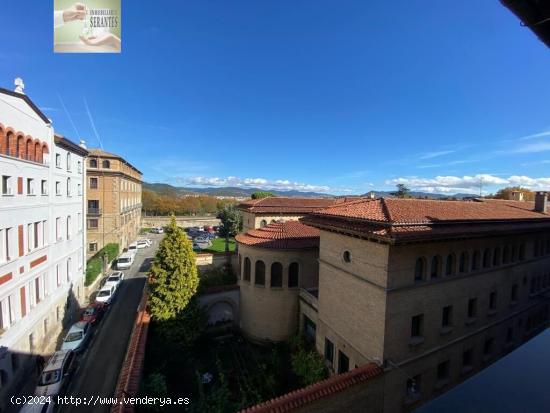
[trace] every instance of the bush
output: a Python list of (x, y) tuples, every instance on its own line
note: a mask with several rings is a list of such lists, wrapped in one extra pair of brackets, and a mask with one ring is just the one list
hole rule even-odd
[(90, 286), (95, 281), (97, 277), (101, 272), (103, 268), (103, 257), (106, 253), (108, 262), (112, 261), (118, 256), (119, 252), (119, 245), (115, 243), (111, 243), (106, 245), (100, 250), (87, 262), (86, 269), (86, 273), (85, 286)]
[(309, 347), (303, 337), (296, 336), (290, 339), (290, 345), (292, 349), (291, 360), (292, 371), (299, 377), (305, 387), (306, 386), (327, 378), (327, 371), (321, 356), (314, 348), (309, 348)]
[(230, 266), (225, 266), (222, 268), (218, 268), (207, 271), (200, 275), (200, 281), (199, 288), (202, 292), (206, 288), (215, 286), (219, 286), (234, 285), (237, 283), (237, 277), (232, 271)]

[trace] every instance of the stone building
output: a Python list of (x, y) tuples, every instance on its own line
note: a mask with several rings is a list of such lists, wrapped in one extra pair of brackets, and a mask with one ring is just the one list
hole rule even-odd
[[(547, 327), (550, 289), (550, 217), (547, 213), (545, 193), (538, 193), (535, 202), (494, 200), (444, 201), (409, 199), (360, 199), (342, 202), (303, 215), (299, 222), (319, 230), (318, 269), (318, 288), (303, 289), (291, 299), (287, 296), (277, 304), (286, 308), (298, 308), (295, 326), (314, 337), (315, 345), (332, 374), (345, 376), (348, 371), (374, 363), (384, 368), (383, 378), (375, 380), (379, 390), (372, 404), (364, 404), (361, 408), (345, 407), (348, 412), (396, 412), (409, 411), (444, 392), (492, 363)], [(261, 295), (263, 290), (254, 288), (244, 279), (245, 269), (243, 264), (240, 276), (241, 302), (257, 300), (250, 316), (245, 314), (246, 305), (241, 308), (241, 320), (261, 313), (258, 330), (267, 331), (280, 329), (280, 319), (268, 315), (281, 312)], [(250, 252), (241, 240), (256, 235), (250, 231), (245, 237), (238, 238), (241, 257)], [(260, 248), (254, 248), (254, 259), (273, 260)], [(328, 407), (335, 404), (326, 399), (326, 410), (316, 401), (317, 411), (339, 411)], [(303, 406), (295, 411), (312, 411), (310, 406)]]
[(242, 216), (243, 226), (243, 232), (253, 229), (260, 228), (277, 221), (297, 220), (306, 214), (319, 209), (327, 207), (342, 201), (334, 198), (298, 198), (276, 197), (268, 197), (259, 199), (253, 199), (240, 203), (238, 206)]
[(4, 411), (11, 396), (35, 370), (34, 356), (52, 351), (63, 326), (67, 324), (84, 298), (85, 233), (84, 228), (85, 171), (84, 162), (87, 151), (65, 138), (55, 135), (51, 122), (24, 93), (21, 86), (16, 92), (0, 89), (0, 410)]
[(118, 243), (121, 250), (136, 240), (141, 226), (141, 209), (142, 175), (140, 171), (118, 155), (112, 154), (99, 149), (90, 149), (87, 165), (87, 258), (91, 257), (105, 245), (111, 243)]

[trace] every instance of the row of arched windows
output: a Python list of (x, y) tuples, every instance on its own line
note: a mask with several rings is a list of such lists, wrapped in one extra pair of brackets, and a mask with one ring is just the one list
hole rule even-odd
[(440, 255), (434, 255), (428, 263), (426, 257), (420, 257), (416, 260), (414, 276), (414, 281), (421, 281), (426, 279), (429, 273), (430, 279), (436, 279), (445, 276), (451, 276), (457, 274), (463, 274), (484, 269), (497, 267), (503, 264), (507, 264), (525, 260), (525, 245), (521, 244), (519, 247), (515, 245), (511, 246), (497, 247), (493, 249), (487, 248), (482, 252), (476, 249), (470, 256), (470, 252), (466, 251), (461, 252), (458, 257), (458, 264), (455, 253), (450, 253), (444, 258)]
[(42, 142), (29, 136), (25, 136), (21, 133), (16, 133), (9, 128), (4, 128), (0, 123), (0, 153), (6, 155), (39, 163), (45, 163), (45, 157), (44, 155), (49, 153), (48, 146), (45, 142)]
[[(267, 220), (263, 219), (260, 223), (260, 227), (262, 228), (268, 225), (268, 224)], [(275, 223), (278, 222), (274, 219), (272, 219), (270, 223)]]
[[(252, 263), (249, 257), (244, 257), (244, 265), (242, 265), (242, 280), (248, 282), (253, 282), (254, 285), (261, 286), (266, 286), (266, 264), (261, 260), (257, 260), (254, 265), (254, 280), (252, 280)], [(283, 265), (279, 262), (272, 262), (270, 270), (270, 287), (281, 288), (283, 287)], [(292, 262), (288, 268), (288, 277), (287, 286), (290, 288), (294, 288), (299, 286), (299, 272), (300, 270), (298, 262)], [(239, 265), (241, 262), (241, 258), (239, 255)]]

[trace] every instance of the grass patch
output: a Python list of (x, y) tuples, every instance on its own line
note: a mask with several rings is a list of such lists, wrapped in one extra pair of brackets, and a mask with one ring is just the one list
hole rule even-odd
[(106, 245), (91, 258), (87, 261), (86, 269), (85, 286), (90, 286), (96, 280), (98, 276), (101, 272), (103, 268), (103, 258), (104, 254), (107, 255), (107, 262), (111, 262), (118, 256), (119, 250), (119, 245), (115, 243), (111, 243)]
[[(209, 248), (201, 250), (200, 252), (213, 253), (221, 253), (225, 252), (225, 238), (216, 238), (212, 240), (212, 244)], [(230, 238), (229, 241), (229, 249), (230, 253), (235, 251), (236, 243), (234, 238)]]

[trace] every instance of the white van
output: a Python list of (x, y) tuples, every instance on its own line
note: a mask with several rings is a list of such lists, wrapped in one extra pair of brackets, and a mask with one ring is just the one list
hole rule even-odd
[(53, 354), (42, 372), (37, 386), (35, 392), (35, 396), (55, 396), (59, 394), (65, 382), (70, 377), (75, 367), (74, 362), (74, 353), (70, 350), (59, 350)]
[(136, 255), (138, 249), (137, 242), (136, 242), (129, 244), (128, 248), (128, 252), (134, 254), (135, 257), (135, 253)]
[(134, 261), (135, 254), (130, 252), (127, 252), (122, 254), (118, 257), (116, 265), (118, 270), (120, 270), (127, 269), (131, 267)]

